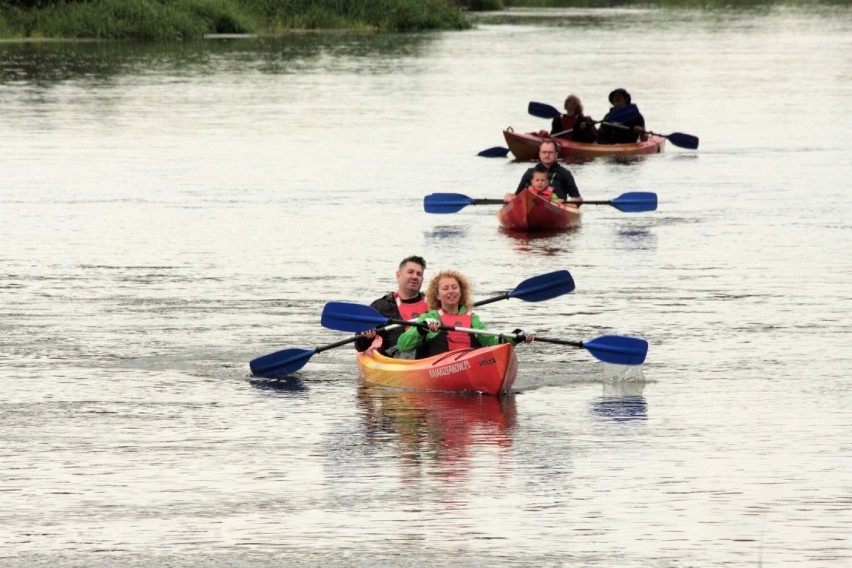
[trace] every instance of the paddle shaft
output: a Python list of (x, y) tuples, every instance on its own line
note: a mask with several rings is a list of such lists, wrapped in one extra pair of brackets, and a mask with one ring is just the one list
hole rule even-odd
[[(455, 331), (470, 334), (474, 334), (498, 337), (502, 339), (508, 339), (517, 340), (514, 336), (503, 333), (486, 330), (456, 326), (451, 326), (441, 325), (439, 329), (443, 331)], [(534, 340), (543, 342), (576, 347), (583, 348), (585, 344), (581, 341), (575, 341), (552, 338), (548, 338), (536, 336)], [(424, 322), (405, 322), (401, 320), (389, 319), (389, 323), (399, 324), (400, 323), (426, 329), (430, 326)]]
[[(634, 128), (621, 123), (628, 122), (640, 116), (638, 108), (634, 103), (628, 105), (611, 110), (606, 120), (596, 121), (592, 123), (628, 130)], [(676, 132), (667, 135), (645, 130), (645, 133), (666, 138), (674, 145), (689, 149), (698, 149), (699, 139), (694, 135)], [(528, 111), (535, 116), (542, 118), (555, 118), (561, 114), (556, 108), (544, 103), (530, 102)], [(574, 128), (549, 135), (553, 138), (572, 132)]]
[[(609, 362), (626, 363), (626, 361), (622, 361), (620, 355), (615, 355), (616, 359), (612, 360), (612, 355), (601, 354), (601, 348), (595, 345), (596, 340), (590, 341), (588, 347), (584, 341), (576, 341), (554, 338), (540, 337), (536, 335), (534, 340), (547, 343), (569, 346), (583, 349), (587, 349), (597, 358), (603, 360), (609, 360)], [(447, 331), (454, 331), (461, 332), (472, 335), (482, 335), (498, 337), (504, 340), (509, 340), (517, 342), (524, 341), (519, 336), (486, 330), (456, 326), (451, 326), (441, 325), (438, 330)], [(427, 329), (430, 327), (424, 322), (406, 322), (399, 320), (389, 319), (388, 323), (402, 323), (416, 327)], [(626, 341), (639, 341), (632, 338), (622, 338)]]
[[(322, 319), (323, 326), (344, 331), (361, 332), (376, 326), (385, 326), (391, 324), (397, 324), (431, 330), (429, 324), (424, 320), (411, 322), (392, 318), (387, 318), (369, 306), (340, 302), (329, 302), (324, 309)], [(644, 339), (612, 335), (608, 335), (585, 341), (575, 341), (542, 337), (542, 341), (585, 349), (599, 360), (610, 363), (634, 365), (642, 364), (647, 354), (648, 344)], [(508, 334), (479, 329), (445, 325), (441, 322), (434, 322), (433, 326), (437, 328), (432, 332), (443, 331), (453, 331), (476, 335), (487, 335), (517, 342), (525, 340), (519, 333)]]
[[(506, 205), (507, 203), (504, 199), (492, 198), (466, 198), (464, 201), (458, 204), (458, 210), (470, 205)], [(446, 195), (450, 196), (454, 196), (457, 194), (442, 194), (431, 194), (426, 198), (433, 198), (431, 197), (442, 198)], [(575, 202), (578, 203), (603, 204), (609, 204), (609, 201), (601, 201), (597, 202), (591, 201), (586, 202)], [(444, 205), (444, 203), (437, 202), (439, 204)], [(456, 206), (456, 203), (451, 204)]]
[[(362, 334), (357, 334), (353, 336), (328, 345), (317, 347), (314, 349), (314, 353), (318, 353), (351, 343), (355, 342), (360, 338)], [(418, 325), (416, 322), (397, 319), (392, 319), (388, 320), (391, 325), (377, 327), (376, 330), (383, 330), (388, 331), (396, 328), (400, 326)], [(475, 301), (474, 306), (479, 306), (503, 300), (507, 300), (511, 297), (509, 291), (501, 295), (476, 302)], [(463, 328), (446, 328), (449, 330), (463, 331), (468, 332), (468, 330)], [(480, 333), (480, 330), (471, 329), (470, 332), (476, 333)], [(493, 333), (484, 333), (484, 335), (501, 335)], [(417, 327), (429, 327), (426, 325), (420, 325)]]
[[(574, 128), (573, 128), (566, 130), (555, 133), (550, 135), (550, 137), (556, 137), (573, 132)], [(593, 121), (592, 124), (599, 124), (603, 121)]]
[[(699, 144), (699, 138), (693, 135), (677, 132), (666, 134), (657, 133), (649, 130), (645, 130), (645, 133), (652, 135), (659, 136), (667, 139), (676, 146), (688, 149), (697, 149)], [(604, 122), (603, 124), (617, 128), (626, 129), (630, 129), (630, 127), (617, 123)]]
[[(456, 326), (451, 326), (441, 325), (438, 330), (445, 331), (456, 331), (474, 335), (484, 335), (503, 338), (501, 339), (516, 339), (513, 337), (502, 333), (479, 329)], [(408, 322), (391, 318), (392, 319), (388, 319), (388, 323), (401, 324), (407, 325), (424, 329), (428, 329), (429, 325), (424, 322)]]
[(584, 347), (583, 341), (575, 341), (552, 338), (549, 338), (536, 336), (535, 340), (540, 342), (572, 346), (580, 348)]

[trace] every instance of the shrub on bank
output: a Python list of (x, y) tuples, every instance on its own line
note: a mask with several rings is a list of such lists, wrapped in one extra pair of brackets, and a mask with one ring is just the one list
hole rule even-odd
[(30, 9), (13, 8), (7, 12), (11, 27), (26, 37), (124, 39), (167, 40), (199, 38), (208, 33), (246, 33), (256, 25), (251, 19), (237, 10), (233, 3), (228, 0), (179, 0), (172, 2), (163, 2), (156, 0), (94, 0), (73, 2), (41, 2), (41, 7)]

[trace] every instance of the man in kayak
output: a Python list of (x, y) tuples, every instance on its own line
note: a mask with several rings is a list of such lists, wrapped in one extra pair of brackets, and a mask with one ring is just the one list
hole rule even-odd
[[(428, 311), (424, 295), (421, 291), (426, 266), (426, 262), (421, 256), (409, 256), (400, 262), (396, 275), (398, 287), (395, 292), (391, 292), (372, 302), (371, 307), (375, 309), (386, 318), (395, 319), (413, 320)], [(367, 331), (362, 333), (355, 343), (355, 347), (359, 352), (363, 352), (372, 346), (388, 357), (405, 358), (413, 358), (413, 353), (405, 354), (399, 351), (397, 347), (398, 337), (406, 330), (400, 326), (393, 327)]]
[(645, 130), (645, 122), (644, 118), (635, 106), (635, 113), (630, 121), (615, 123), (621, 126), (612, 126), (608, 124), (610, 115), (614, 112), (631, 104), (631, 96), (624, 88), (619, 88), (612, 91), (608, 97), (612, 107), (601, 123), (598, 133), (598, 144), (614, 144), (635, 143), (639, 140), (645, 141), (649, 138)]
[[(582, 198), (572, 175), (569, 170), (557, 163), (558, 149), (556, 142), (552, 140), (543, 140), (539, 146), (539, 162), (547, 168), (549, 185), (553, 190), (558, 199), (562, 201), (582, 202)], [(504, 201), (509, 201), (524, 189), (530, 187), (534, 168), (529, 168), (522, 177), (514, 194), (508, 194), (504, 197)]]
[(466, 277), (454, 270), (442, 270), (431, 279), (426, 292), (426, 300), (431, 310), (420, 316), (416, 321), (427, 324), (428, 328), (413, 326), (400, 336), (398, 346), (403, 352), (416, 354), (416, 358), (423, 358), (458, 349), (466, 349), (498, 344), (507, 341), (514, 344), (521, 341), (532, 342), (535, 337), (535, 331), (514, 330), (514, 337), (507, 338), (490, 335), (475, 334), (459, 331), (441, 330), (441, 326), (486, 330), (485, 326), (472, 310), (471, 287)]

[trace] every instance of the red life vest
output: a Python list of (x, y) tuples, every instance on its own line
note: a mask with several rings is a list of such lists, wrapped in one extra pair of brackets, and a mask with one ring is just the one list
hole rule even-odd
[(403, 302), (396, 291), (393, 295), (401, 318), (408, 321), (417, 319), (421, 315), (429, 311), (422, 294), (417, 302)]
[(576, 122), (577, 116), (570, 116), (563, 114), (560, 117), (563, 131), (573, 129)]
[[(440, 316), (442, 324), (446, 326), (471, 328), (472, 320), (472, 315), (470, 312), (462, 314), (447, 314), (439, 309), (438, 312)], [(447, 331), (447, 342), (449, 350), (463, 349), (467, 349), (471, 348), (471, 336), (465, 332), (453, 331)]]
[(542, 191), (538, 191), (530, 185), (529, 190), (533, 193), (540, 196), (546, 200), (551, 201), (555, 201), (556, 199), (553, 195), (553, 187), (548, 187)]

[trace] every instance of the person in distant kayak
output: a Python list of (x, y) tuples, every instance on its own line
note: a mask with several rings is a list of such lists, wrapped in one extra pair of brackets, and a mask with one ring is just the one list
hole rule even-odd
[(597, 131), (591, 118), (583, 114), (583, 106), (579, 98), (573, 94), (569, 94), (564, 101), (565, 114), (561, 114), (553, 119), (550, 134), (553, 135), (566, 136), (575, 142), (590, 143), (594, 143), (597, 139)]
[(612, 106), (608, 114), (604, 117), (598, 130), (598, 144), (612, 144), (635, 143), (640, 140), (646, 141), (648, 136), (645, 130), (645, 120), (638, 108), (630, 120), (619, 122), (620, 126), (612, 126), (607, 124), (608, 120), (612, 113), (631, 104), (631, 96), (624, 88), (619, 88), (612, 91), (608, 98)]
[[(409, 256), (401, 261), (396, 272), (397, 290), (389, 293), (374, 301), (371, 306), (383, 316), (390, 319), (414, 320), (429, 310), (421, 289), (423, 283), (426, 262), (421, 256)], [(360, 337), (355, 341), (355, 348), (360, 352), (365, 351), (372, 346), (388, 357), (405, 358), (413, 358), (413, 354), (406, 356), (397, 349), (397, 340), (406, 329), (399, 326), (390, 329), (370, 330), (362, 333)]]
[(397, 345), (402, 352), (416, 353), (416, 358), (424, 358), (457, 349), (473, 348), (494, 345), (507, 341), (513, 344), (517, 341), (532, 342), (535, 337), (535, 332), (515, 331), (515, 338), (511, 339), (487, 335), (441, 330), (440, 326), (461, 327), (486, 330), (478, 315), (472, 311), (471, 288), (468, 280), (460, 272), (453, 270), (442, 270), (430, 280), (426, 293), (426, 301), (430, 310), (418, 318), (416, 322), (427, 323), (428, 329), (412, 326), (399, 337)]
[[(582, 198), (572, 175), (570, 171), (557, 163), (558, 149), (557, 143), (553, 140), (543, 140), (539, 147), (539, 162), (547, 168), (549, 186), (553, 188), (554, 193), (560, 201), (582, 202)], [(522, 177), (514, 194), (508, 194), (504, 195), (504, 201), (508, 202), (525, 188), (530, 186), (534, 168), (529, 168)]]

